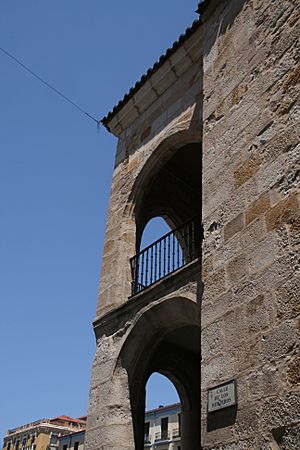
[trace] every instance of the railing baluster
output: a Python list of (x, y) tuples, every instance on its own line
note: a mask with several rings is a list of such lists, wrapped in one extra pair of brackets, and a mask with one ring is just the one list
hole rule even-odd
[(142, 290), (142, 286), (145, 285), (144, 276), (144, 263), (145, 253), (143, 252), (141, 256), (142, 256), (141, 270), (140, 287)]
[(176, 270), (179, 267), (180, 263), (180, 248), (179, 241), (180, 240), (176, 239), (177, 256), (176, 265)]
[(154, 244), (154, 282), (157, 281), (157, 244)]
[(186, 244), (184, 228), (183, 226), (182, 231), (182, 237), (184, 248), (183, 246), (182, 252), (181, 265), (183, 266), (185, 263), (185, 254), (187, 250), (186, 248)]
[(167, 251), (167, 270), (169, 274), (170, 272), (170, 235), (168, 235), (167, 240), (168, 238)]
[(163, 278), (166, 274), (166, 240), (164, 237), (163, 242)]
[(145, 275), (146, 273), (145, 278), (145, 286), (148, 286), (148, 250), (147, 248), (145, 255), (146, 253), (146, 268)]
[(172, 237), (172, 271), (174, 271), (175, 267), (175, 235), (173, 232)]
[(150, 256), (151, 254), (150, 259), (150, 285), (152, 284), (153, 280), (153, 246), (151, 246), (150, 251)]
[(161, 277), (161, 256), (162, 258), (161, 251), (161, 239), (159, 242), (159, 265), (158, 274), (159, 272), (158, 279), (162, 278)]
[(189, 225), (186, 225), (187, 231), (187, 243), (188, 253), (188, 257), (187, 262), (190, 262), (190, 254), (191, 250), (190, 245), (190, 229)]

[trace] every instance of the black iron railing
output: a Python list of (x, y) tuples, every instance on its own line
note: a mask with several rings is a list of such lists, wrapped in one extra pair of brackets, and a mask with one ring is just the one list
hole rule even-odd
[(132, 296), (142, 291), (146, 288), (181, 268), (198, 257), (199, 253), (201, 236), (200, 222), (199, 218), (194, 218), (168, 233), (141, 251), (136, 255), (130, 259), (132, 278)]

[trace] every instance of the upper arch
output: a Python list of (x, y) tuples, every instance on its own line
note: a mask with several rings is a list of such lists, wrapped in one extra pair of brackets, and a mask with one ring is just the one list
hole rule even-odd
[(201, 207), (201, 133), (189, 130), (185, 130), (174, 133), (159, 144), (145, 163), (135, 181), (129, 199), (130, 208), (135, 218), (136, 226), (136, 250), (138, 251), (142, 234), (146, 224), (154, 217), (159, 216), (163, 217), (172, 230), (196, 215), (200, 215)]

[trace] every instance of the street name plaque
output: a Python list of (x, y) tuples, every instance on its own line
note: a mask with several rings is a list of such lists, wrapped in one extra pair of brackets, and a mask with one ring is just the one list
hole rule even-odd
[(237, 391), (236, 380), (231, 381), (210, 389), (208, 389), (208, 413), (213, 412), (227, 407), (232, 406), (237, 404)]

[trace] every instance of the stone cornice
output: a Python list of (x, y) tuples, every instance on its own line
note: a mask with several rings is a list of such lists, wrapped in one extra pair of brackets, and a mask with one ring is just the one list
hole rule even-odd
[(196, 259), (174, 273), (162, 279), (145, 290), (137, 294), (133, 297), (130, 297), (128, 301), (120, 306), (108, 312), (104, 315), (94, 320), (93, 325), (95, 334), (97, 338), (103, 335), (109, 336), (124, 327), (126, 328), (126, 323), (143, 307), (149, 303), (172, 293), (174, 293), (174, 296), (178, 295), (182, 287), (186, 286), (187, 281), (199, 281), (199, 276), (201, 263), (200, 259)]

